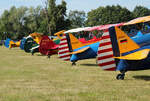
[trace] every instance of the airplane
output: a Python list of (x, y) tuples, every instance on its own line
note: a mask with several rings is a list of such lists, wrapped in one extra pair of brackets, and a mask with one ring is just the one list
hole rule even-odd
[[(96, 58), (98, 50), (99, 45), (101, 40), (101, 38), (99, 38), (99, 40), (90, 41), (87, 43), (83, 43), (81, 42), (75, 37), (70, 33), (66, 33), (64, 32), (65, 34), (61, 40), (60, 43), (58, 54), (61, 59), (65, 61), (71, 61), (72, 63), (72, 65), (76, 65), (76, 62), (79, 60), (94, 58)], [(120, 26), (124, 24), (122, 23), (118, 23), (120, 24), (111, 24), (107, 25), (104, 27), (109, 26), (113, 25), (116, 26)], [(100, 28), (105, 26), (104, 25), (102, 25), (98, 27), (100, 27)]]
[[(137, 32), (137, 35), (130, 37), (123, 31), (119, 28), (114, 26), (109, 28), (109, 31), (108, 29), (106, 34), (105, 32), (102, 36), (102, 40), (100, 41), (100, 45), (99, 45), (97, 57), (98, 59), (98, 64), (103, 70), (112, 71), (120, 71), (121, 73), (116, 76), (116, 79), (121, 80), (123, 80), (125, 76), (125, 73), (128, 71), (143, 70), (150, 69), (150, 52), (149, 54), (150, 48), (150, 26), (147, 25), (145, 26), (148, 26), (147, 29), (144, 29)], [(124, 25), (128, 25), (130, 23), (127, 23)], [(150, 19), (149, 20), (150, 22)]]
[(32, 53), (32, 56), (35, 52), (39, 52), (39, 48), (38, 50), (39, 46), (39, 44), (42, 38), (42, 35), (38, 33), (34, 33), (30, 34), (27, 38), (26, 36), (26, 39), (24, 43), (24, 51), (28, 53)]
[[(36, 41), (34, 41), (34, 39), (30, 36), (28, 36), (25, 41), (24, 44), (24, 51), (28, 53), (32, 53), (32, 55), (36, 52), (38, 52), (39, 43), (38, 45)], [(31, 50), (32, 50), (32, 51), (31, 52)]]
[(61, 30), (63, 31), (60, 31), (54, 34), (56, 36), (43, 36), (40, 42), (39, 48), (39, 52), (43, 55), (47, 55), (48, 57), (49, 59), (51, 55), (56, 54), (58, 53), (58, 49), (60, 41), (60, 40), (62, 37), (64, 33), (62, 33), (66, 31), (65, 30)]
[(10, 38), (7, 38), (4, 43), (4, 46), (7, 48), (9, 48), (9, 44), (11, 40)]
[(9, 43), (9, 47), (10, 49), (14, 47), (20, 47), (20, 41), (13, 41), (12, 39)]
[[(40, 40), (39, 51), (41, 54), (43, 54), (43, 55), (47, 55), (49, 59), (51, 55), (56, 54), (58, 53), (58, 47), (60, 46), (58, 44), (55, 44), (59, 42), (57, 40), (54, 40), (55, 41), (51, 40), (51, 38), (49, 36), (43, 36), (40, 42)], [(56, 42), (56, 43), (55, 42)]]
[[(99, 45), (99, 40), (101, 39), (94, 41), (96, 40), (88, 42), (86, 44), (86, 42), (84, 43), (79, 40), (73, 35), (70, 33), (65, 33), (61, 39), (60, 40), (59, 48), (58, 52), (59, 58), (60, 58), (65, 61), (71, 61), (72, 63), (72, 65), (76, 65), (76, 62), (79, 60), (87, 59), (91, 58), (95, 58), (97, 54), (97, 50)], [(88, 55), (85, 54), (90, 54)]]
[(19, 47), (20, 45), (20, 41), (14, 41), (8, 38), (5, 40), (4, 46), (5, 44), (5, 47), (10, 49), (14, 47)]

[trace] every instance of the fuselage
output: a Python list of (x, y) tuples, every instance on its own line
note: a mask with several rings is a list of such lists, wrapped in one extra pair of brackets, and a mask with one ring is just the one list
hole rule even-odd
[(150, 33), (144, 34), (143, 35), (141, 31), (139, 31), (137, 35), (131, 38), (131, 39), (142, 47), (150, 44)]
[(97, 55), (98, 48), (99, 46), (99, 42), (97, 42), (95, 43), (81, 47), (73, 50), (73, 51), (77, 51), (86, 47), (90, 47), (90, 48), (83, 52), (78, 54), (72, 54), (71, 59), (70, 57), (70, 61), (75, 61), (84, 59), (95, 58)]

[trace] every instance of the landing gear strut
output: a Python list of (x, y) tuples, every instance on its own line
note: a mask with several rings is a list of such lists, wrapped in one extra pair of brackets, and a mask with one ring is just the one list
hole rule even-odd
[(121, 71), (121, 74), (118, 74), (116, 77), (117, 80), (124, 80), (125, 74), (126, 71)]

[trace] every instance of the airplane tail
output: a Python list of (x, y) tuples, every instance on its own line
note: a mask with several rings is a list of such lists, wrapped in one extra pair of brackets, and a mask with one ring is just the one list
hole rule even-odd
[(97, 59), (98, 59), (97, 62), (100, 67), (104, 70), (110, 70), (111, 71), (116, 70), (116, 65), (114, 57), (113, 59), (114, 54), (113, 53), (112, 44), (109, 32), (108, 30), (104, 32), (101, 38), (103, 39), (100, 41), (100, 46), (99, 44)]
[(70, 54), (73, 50), (81, 47), (84, 46), (77, 38), (70, 33), (69, 34), (65, 34), (60, 40), (59, 49), (58, 51), (59, 57), (65, 61), (69, 61), (70, 59), (70, 55), (72, 54)]
[(123, 53), (129, 52), (137, 49), (140, 48), (129, 36), (128, 38), (128, 35), (120, 29), (116, 27), (111, 27), (110, 29), (109, 27), (109, 31), (107, 31), (102, 35), (102, 39), (99, 46), (98, 53), (98, 65), (101, 66), (102, 69), (107, 70), (116, 70), (116, 67), (117, 63), (114, 57), (119, 57), (123, 56)]
[(58, 50), (58, 54), (59, 58), (60, 58), (65, 61), (69, 61), (70, 59), (70, 51), (68, 43), (67, 37), (65, 34), (60, 40), (59, 49)]
[(73, 50), (81, 47), (84, 46), (76, 37), (69, 33), (68, 36), (69, 34), (70, 42), (71, 46)]

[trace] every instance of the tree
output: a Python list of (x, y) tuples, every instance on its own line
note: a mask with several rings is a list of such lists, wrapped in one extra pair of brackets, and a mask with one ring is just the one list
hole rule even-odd
[(140, 17), (146, 16), (150, 15), (150, 9), (147, 8), (142, 6), (136, 6), (133, 11), (133, 14), (135, 18)]
[(74, 10), (76, 11), (70, 11), (69, 14), (68, 18), (71, 22), (71, 28), (83, 27), (85, 24), (86, 15), (84, 11), (80, 11)]
[(48, 0), (47, 14), (48, 20), (47, 20), (48, 22), (49, 28), (50, 26), (49, 30), (49, 34), (51, 35), (58, 31), (63, 30), (61, 29), (66, 29), (68, 27), (69, 23), (68, 19), (64, 19), (66, 18), (66, 2), (63, 0), (61, 1), (63, 2), (59, 5), (57, 5), (55, 4), (56, 0)]
[(13, 27), (12, 25), (13, 30), (12, 34), (16, 35), (14, 37), (14, 39), (20, 39), (25, 35), (26, 31), (24, 24), (25, 23), (25, 19), (27, 15), (27, 12), (28, 8), (23, 6), (21, 7), (20, 7), (16, 9), (13, 11), (12, 12), (10, 8), (10, 10), (11, 18), (9, 18), (10, 22), (13, 22)]
[(11, 27), (12, 23), (10, 23), (7, 19), (9, 18), (10, 14), (8, 10), (5, 10), (3, 14), (1, 15), (0, 22), (0, 28), (1, 34), (0, 35), (3, 36), (9, 37), (9, 34), (11, 30)]
[(66, 6), (66, 2), (63, 0), (61, 1), (63, 2), (59, 5), (57, 5), (57, 9), (56, 12), (57, 10), (56, 17), (56, 24), (57, 22), (56, 27), (56, 32), (60, 31), (61, 30), (68, 29), (68, 26), (70, 26), (70, 22), (68, 18), (67, 20), (66, 10), (67, 10)]
[(28, 33), (32, 33), (36, 31), (37, 32), (42, 32), (41, 28), (40, 30), (41, 25), (42, 27), (41, 22), (44, 18), (41, 13), (42, 11), (42, 10), (41, 6), (37, 6), (36, 8), (30, 7), (28, 11), (28, 17), (27, 15), (26, 20), (25, 24), (24, 24), (27, 29), (28, 29)]
[(6, 34), (5, 35), (12, 38), (12, 39), (16, 39), (23, 36), (22, 34), (27, 30), (24, 29), (24, 25), (26, 14), (27, 9), (28, 8), (24, 7), (17, 8), (14, 6), (13, 5), (9, 11), (7, 10), (5, 10), (1, 17), (0, 22), (0, 27), (2, 32)]
[(100, 7), (96, 9), (89, 12), (88, 11), (88, 15), (86, 23), (87, 26), (91, 26), (100, 25), (109, 24), (116, 23), (125, 22), (130, 20), (133, 19), (133, 15), (132, 12), (131, 12), (127, 9), (126, 8), (122, 8), (122, 7), (118, 5), (116, 6), (112, 6)]

